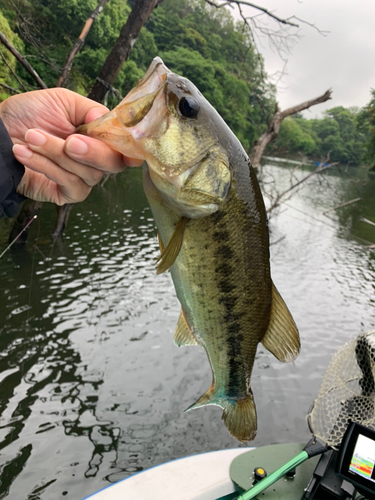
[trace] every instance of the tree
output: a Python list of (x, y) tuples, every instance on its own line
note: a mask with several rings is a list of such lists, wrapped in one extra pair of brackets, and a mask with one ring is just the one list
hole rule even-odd
[(141, 29), (147, 20), (153, 10), (158, 4), (159, 0), (137, 0), (125, 24), (121, 30), (120, 34), (116, 42), (106, 60), (93, 86), (88, 95), (88, 97), (101, 103), (108, 90), (114, 82), (125, 60), (127, 59), (131, 49), (138, 37)]
[(329, 157), (331, 161), (338, 162), (355, 166), (360, 165), (364, 158), (366, 137), (367, 131), (359, 129), (359, 110), (354, 108), (347, 109), (342, 107), (336, 107), (324, 112), (322, 119), (305, 119), (301, 117), (287, 119), (281, 124), (279, 136), (272, 145), (274, 152), (292, 154), (301, 153), (308, 157), (318, 160)]
[(366, 151), (364, 154), (364, 159), (369, 162), (372, 171), (375, 169), (375, 89), (371, 89), (371, 95), (372, 97), (368, 105), (363, 108), (363, 110), (358, 113), (357, 118), (357, 124), (360, 131), (367, 137), (366, 144)]
[(331, 98), (331, 91), (329, 90), (317, 98), (307, 101), (287, 109), (283, 111), (279, 111), (276, 106), (275, 113), (265, 133), (261, 135), (254, 145), (251, 152), (250, 157), (254, 168), (257, 168), (259, 164), (264, 151), (268, 144), (278, 136), (281, 124), (284, 119), (296, 113), (299, 113), (303, 110), (308, 109), (312, 106), (326, 101)]
[[(26, 90), (26, 88), (16, 74), (16, 57), (8, 50), (0, 50), (0, 60), (3, 64), (0, 64), (0, 78), (1, 86), (14, 93)], [(12, 31), (8, 21), (4, 16), (2, 12), (0, 12), (0, 31), (4, 37), (8, 39), (12, 45), (19, 50), (23, 51), (24, 47), (23, 43), (19, 36)], [(13, 87), (20, 87), (14, 91)]]

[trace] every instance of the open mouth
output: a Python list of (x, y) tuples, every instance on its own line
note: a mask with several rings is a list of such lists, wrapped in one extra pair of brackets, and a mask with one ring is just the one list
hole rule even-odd
[[(152, 62), (144, 76), (119, 105), (110, 112), (88, 124), (83, 125), (78, 128), (77, 132), (101, 140), (117, 151), (128, 157), (144, 159), (144, 153), (136, 142), (143, 137), (157, 134), (161, 129), (161, 124), (165, 116), (166, 108), (164, 90), (166, 84), (167, 76), (170, 72), (161, 59), (157, 56)], [(152, 113), (149, 112), (154, 108)]]

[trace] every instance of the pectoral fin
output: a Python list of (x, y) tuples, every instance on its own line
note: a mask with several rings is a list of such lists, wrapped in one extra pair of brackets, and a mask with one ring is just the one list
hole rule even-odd
[(296, 325), (284, 301), (273, 284), (272, 303), (271, 315), (268, 329), (261, 341), (264, 347), (268, 350), (281, 362), (289, 362), (295, 359), (299, 353), (300, 347), (299, 333)]
[(181, 310), (180, 316), (176, 328), (174, 338), (174, 343), (179, 347), (190, 345), (198, 345), (198, 344), (186, 320), (183, 310)]
[[(189, 219), (185, 217), (182, 217), (176, 226), (174, 232), (171, 237), (167, 245), (161, 254), (158, 260), (157, 274), (160, 274), (166, 271), (172, 266), (180, 251), (182, 244), (186, 225)], [(160, 243), (160, 237), (159, 239), (159, 245)]]

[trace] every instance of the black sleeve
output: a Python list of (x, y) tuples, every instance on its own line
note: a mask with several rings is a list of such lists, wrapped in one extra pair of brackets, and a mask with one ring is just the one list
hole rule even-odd
[(3, 123), (0, 118), (0, 219), (4, 216), (4, 212), (9, 218), (15, 216), (18, 212), (20, 203), (27, 198), (16, 193), (16, 189), (25, 171), (24, 165), (17, 161), (13, 154), (12, 149), (13, 143)]

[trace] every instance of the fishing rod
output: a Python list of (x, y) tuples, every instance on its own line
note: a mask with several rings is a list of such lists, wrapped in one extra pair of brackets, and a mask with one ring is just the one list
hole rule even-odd
[(19, 238), (23, 233), (25, 231), (26, 231), (31, 224), (37, 217), (37, 215), (34, 215), (31, 219), (25, 226), (21, 231), (13, 240), (5, 249), (0, 255), (0, 258), (2, 258), (4, 254), (8, 251)]

